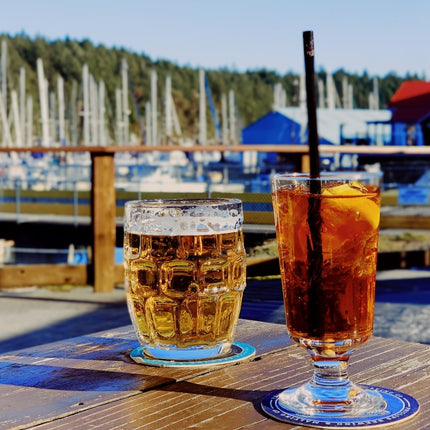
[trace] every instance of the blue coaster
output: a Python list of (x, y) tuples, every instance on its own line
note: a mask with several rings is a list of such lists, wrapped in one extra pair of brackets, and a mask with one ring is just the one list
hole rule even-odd
[(414, 398), (406, 394), (391, 389), (373, 386), (361, 385), (368, 389), (378, 391), (383, 397), (387, 404), (384, 414), (379, 415), (368, 415), (364, 417), (347, 417), (343, 418), (338, 416), (308, 416), (296, 413), (287, 409), (284, 405), (279, 402), (279, 394), (284, 390), (279, 390), (268, 395), (262, 400), (261, 405), (264, 412), (271, 417), (279, 421), (287, 423), (318, 428), (333, 429), (349, 429), (353, 428), (370, 429), (382, 427), (405, 421), (411, 418), (417, 414), (419, 410), (419, 404)]
[(214, 366), (240, 362), (251, 358), (255, 355), (256, 351), (253, 346), (239, 342), (233, 342), (229, 353), (219, 358), (215, 358), (198, 360), (192, 360), (182, 361), (170, 360), (156, 359), (149, 357), (144, 354), (144, 349), (141, 345), (130, 352), (130, 356), (132, 360), (139, 364), (158, 367), (173, 367), (177, 368), (204, 367), (210, 367)]

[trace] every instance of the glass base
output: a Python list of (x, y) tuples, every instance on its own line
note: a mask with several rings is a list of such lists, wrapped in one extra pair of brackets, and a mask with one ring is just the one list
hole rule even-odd
[(292, 388), (282, 391), (279, 396), (280, 403), (291, 410), (304, 415), (318, 415), (361, 416), (373, 414), (383, 415), (387, 406), (386, 402), (381, 394), (377, 391), (365, 389), (353, 383), (348, 379), (337, 381), (333, 379), (330, 386), (322, 386), (312, 380), (303, 385), (296, 388)]
[(153, 347), (149, 345), (144, 345), (143, 350), (144, 354), (150, 358), (156, 359), (167, 360), (188, 361), (209, 359), (213, 358), (217, 358), (228, 355), (231, 349), (232, 342), (223, 342), (210, 347), (206, 345), (198, 345), (186, 347), (178, 347), (174, 345), (170, 346), (157, 347)]
[(344, 393), (334, 390), (322, 400), (318, 401), (309, 395), (309, 383), (296, 388), (290, 388), (272, 393), (263, 399), (261, 405), (264, 412), (273, 418), (283, 422), (308, 426), (331, 429), (370, 428), (381, 427), (404, 421), (411, 418), (417, 414), (419, 409), (419, 404), (412, 396), (396, 391), (380, 387), (351, 384), (354, 391), (349, 399), (338, 401)]
[(251, 345), (239, 342), (233, 342), (228, 353), (221, 356), (216, 357), (190, 360), (170, 359), (158, 359), (147, 356), (145, 349), (141, 346), (136, 348), (130, 352), (130, 356), (134, 362), (150, 366), (161, 367), (209, 367), (231, 363), (237, 363), (243, 361), (248, 360), (254, 356), (256, 352), (255, 348)]

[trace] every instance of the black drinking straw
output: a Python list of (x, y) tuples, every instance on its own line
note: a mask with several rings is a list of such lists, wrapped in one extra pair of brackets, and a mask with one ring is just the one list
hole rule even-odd
[[(307, 102), (308, 124), (308, 139), (310, 163), (310, 173), (312, 178), (316, 178), (320, 176), (320, 166), (318, 142), (317, 117), (316, 106), (317, 106), (316, 95), (315, 75), (314, 68), (314, 40), (312, 31), (305, 31), (303, 34), (305, 69)], [(319, 189), (316, 193), (320, 193), (320, 185), (318, 181), (312, 181), (311, 184), (315, 184)]]
[(307, 106), (308, 120), (308, 139), (310, 163), (310, 193), (307, 218), (310, 232), (307, 242), (308, 258), (308, 274), (309, 278), (308, 293), (308, 329), (310, 337), (321, 337), (324, 333), (324, 295), (321, 289), (322, 268), (323, 264), (321, 233), (322, 220), (320, 211), (321, 207), (321, 201), (318, 195), (321, 194), (321, 185), (320, 181), (315, 179), (320, 177), (320, 166), (318, 140), (316, 102), (316, 91), (314, 65), (314, 40), (312, 31), (304, 31), (303, 36), (306, 81)]

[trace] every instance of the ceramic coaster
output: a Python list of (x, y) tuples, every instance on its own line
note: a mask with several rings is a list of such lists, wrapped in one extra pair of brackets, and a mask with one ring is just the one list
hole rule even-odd
[(408, 420), (417, 414), (419, 410), (419, 404), (414, 398), (406, 394), (390, 389), (379, 387), (362, 385), (368, 389), (378, 391), (383, 397), (387, 404), (384, 415), (370, 415), (363, 417), (350, 417), (344, 418), (337, 416), (333, 417), (327, 416), (309, 416), (298, 414), (285, 408), (279, 401), (279, 394), (283, 391), (281, 390), (271, 393), (262, 400), (261, 405), (264, 412), (271, 417), (283, 422), (293, 424), (318, 428), (331, 429), (352, 429), (350, 428), (370, 429), (383, 427)]
[(144, 354), (144, 350), (141, 346), (136, 348), (130, 352), (131, 359), (137, 363), (151, 366), (160, 367), (190, 368), (191, 367), (210, 367), (214, 366), (240, 362), (252, 358), (256, 352), (255, 348), (247, 344), (239, 342), (233, 342), (230, 353), (220, 358), (216, 358), (196, 360), (191, 360), (181, 361), (157, 359), (149, 357)]

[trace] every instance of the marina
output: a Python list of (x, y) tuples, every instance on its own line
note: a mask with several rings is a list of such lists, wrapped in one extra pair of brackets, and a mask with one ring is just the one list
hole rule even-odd
[[(178, 103), (176, 77), (172, 72), (159, 71), (155, 66), (142, 71), (146, 82), (144, 89), (131, 58), (117, 57), (115, 84), (102, 80), (87, 62), (80, 65), (77, 79), (72, 82), (59, 71), (53, 76), (51, 59), (38, 56), (32, 60), (33, 71), (18, 65), (14, 52), (16, 42), (32, 44), (31, 40), (3, 37), (1, 41), (1, 70), (0, 117), (1, 139), (0, 166), (1, 204), (9, 204), (14, 193), (16, 207), (27, 203), (25, 199), (39, 197), (24, 197), (24, 191), (72, 191), (76, 201), (80, 192), (91, 190), (91, 156), (88, 148), (118, 148), (114, 155), (115, 189), (140, 193), (184, 192), (211, 195), (215, 192), (253, 193), (270, 192), (270, 176), (279, 171), (303, 171), (308, 167), (302, 156), (307, 143), (306, 96), (304, 74), (297, 76), (292, 89), (278, 80), (267, 88), (273, 92), (271, 109), (251, 123), (244, 124), (234, 87), (227, 85), (220, 91), (219, 82), (213, 73), (200, 69), (192, 71), (195, 98), (191, 129), (184, 126), (184, 101)], [(346, 74), (339, 78), (330, 73), (318, 76), (318, 113), (321, 165), (324, 170), (382, 169), (386, 188), (412, 184), (430, 168), (430, 160), (419, 151), (408, 153), (407, 160), (395, 153), (397, 148), (407, 146), (418, 150), (428, 145), (426, 134), (426, 102), (430, 89), (425, 82), (404, 81), (385, 108), (381, 108), (381, 84), (376, 76), (371, 79), (367, 106), (357, 106), (357, 96), (350, 78)], [(69, 41), (62, 46), (66, 53), (77, 48), (77, 44)], [(362, 148), (378, 148), (376, 157), (363, 153)], [(65, 203), (69, 198), (58, 194), (58, 201)], [(384, 149), (394, 148), (392, 156)], [(144, 91), (146, 102), (138, 94)], [(283, 146), (289, 146), (292, 150), (284, 151)], [(418, 111), (415, 117), (407, 114)], [(346, 147), (346, 151), (335, 149), (340, 147)]]
[[(112, 101), (112, 92), (103, 80), (96, 80), (88, 64), (82, 64), (79, 79), (71, 85), (59, 74), (54, 82), (48, 82), (44, 59), (36, 58), (38, 98), (29, 93), (30, 72), (23, 67), (19, 68), (19, 79), (11, 75), (7, 39), (1, 39), (1, 79), (0, 212), (2, 228), (2, 263), (8, 265), (59, 263), (90, 266), (88, 274), (79, 275), (81, 280), (91, 281), (94, 267), (113, 254), (115, 264), (120, 264), (121, 225), (124, 203), (132, 199), (235, 197), (243, 200), (246, 230), (262, 236), (273, 234), (273, 211), (270, 192), (270, 178), (277, 171), (309, 171), (304, 76), (299, 76), (295, 85), (298, 96), (293, 107), (284, 86), (279, 82), (273, 83), (273, 102), (271, 110), (249, 125), (243, 123), (235, 91), (231, 88), (214, 98), (214, 75), (201, 69), (194, 71), (198, 107), (195, 111), (195, 126), (191, 135), (184, 129), (183, 116), (175, 92), (175, 77), (168, 73), (159, 74), (155, 68), (148, 70), (145, 109), (136, 97), (136, 77), (125, 57), (118, 62), (118, 78)], [(319, 80), (318, 115), (319, 119), (321, 166), (326, 171), (380, 170), (385, 174), (381, 228), (428, 228), (429, 184), (425, 180), (430, 170), (430, 151), (425, 135), (426, 113), (414, 119), (415, 129), (408, 128), (400, 111), (416, 91), (427, 94), (426, 84), (412, 89), (406, 85), (401, 87), (388, 108), (381, 109), (378, 78), (373, 78), (367, 108), (356, 108), (352, 85), (344, 75), (341, 87), (335, 85), (333, 75), (326, 74), (325, 81)], [(22, 242), (19, 233), (26, 225), (64, 225), (69, 229), (61, 243), (53, 243), (48, 238), (50, 234)], [(99, 249), (105, 254), (94, 252), (94, 237), (109, 237)], [(396, 209), (415, 209), (414, 214), (392, 216)], [(83, 225), (86, 232), (81, 236), (75, 234)], [(426, 267), (428, 256), (417, 258)], [(412, 264), (401, 257), (398, 264)]]
[[(5, 243), (12, 241), (17, 250), (10, 250), (9, 255), (14, 255), (15, 260), (10, 256), (9, 263), (27, 263), (54, 261), (65, 263), (80, 264), (89, 262), (88, 248), (91, 244), (91, 199), (92, 191), (80, 190), (28, 190), (5, 190), (1, 193), (2, 203), (1, 213)], [(263, 237), (274, 232), (271, 196), (269, 192), (232, 191), (228, 188), (222, 188), (224, 184), (220, 183), (221, 190), (211, 189), (209, 195), (207, 189), (196, 192), (188, 191), (177, 181), (175, 190), (170, 191), (165, 187), (160, 191), (131, 190), (117, 189), (113, 183), (113, 200), (115, 204), (114, 222), (117, 230), (113, 240), (116, 247), (122, 247), (122, 213), (125, 201), (146, 198), (182, 198), (215, 196), (240, 197), (244, 203), (245, 225), (248, 232), (257, 234)], [(428, 205), (399, 204), (399, 194), (397, 189), (384, 190), (381, 224), (382, 229), (392, 228), (411, 229), (430, 229), (429, 220)], [(395, 255), (380, 258), (385, 262), (383, 267), (411, 267), (415, 265), (430, 266), (429, 258), (425, 252), (420, 250), (418, 255), (414, 256), (415, 263), (406, 256)], [(392, 147), (374, 148), (338, 146), (332, 150), (351, 151), (378, 151), (384, 155), (396, 149), (398, 156), (421, 154), (425, 155), (426, 147), (397, 149)], [(306, 159), (306, 147), (278, 146), (274, 148), (269, 146), (264, 148), (279, 151), (299, 151), (295, 156)], [(65, 234), (49, 234), (49, 226), (44, 235), (35, 235), (31, 233), (42, 231), (44, 226), (63, 225), (68, 226)], [(112, 148), (101, 150), (102, 155), (107, 153), (112, 160), (117, 153), (128, 149)], [(115, 252), (115, 261), (119, 264), (121, 252), (119, 248)], [(102, 219), (107, 219), (103, 214), (107, 206), (104, 198), (101, 215)], [(50, 248), (60, 251), (43, 253), (42, 250)], [(241, 146), (230, 148), (239, 151), (245, 149)], [(33, 248), (33, 255), (24, 249)], [(24, 244), (19, 237), (26, 237)], [(76, 232), (82, 230), (86, 231), (80, 235)], [(207, 186), (206, 181), (200, 184)], [(39, 243), (36, 248), (33, 243)], [(140, 150), (145, 154), (145, 149)], [(390, 259), (392, 264), (388, 266)]]

